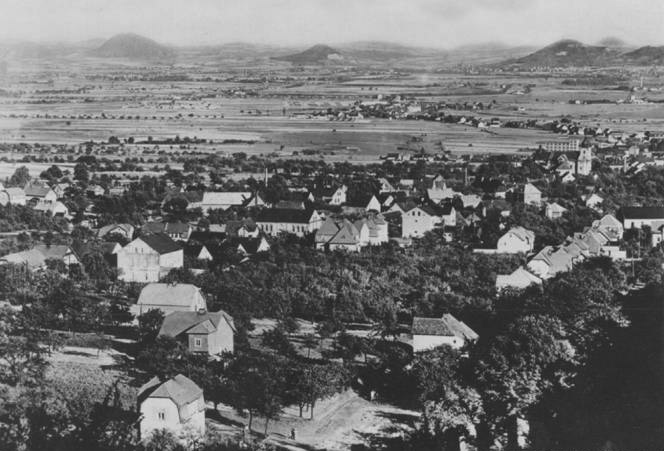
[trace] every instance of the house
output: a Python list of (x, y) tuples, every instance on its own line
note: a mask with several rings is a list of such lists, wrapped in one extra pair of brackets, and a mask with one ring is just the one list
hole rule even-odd
[(256, 194), (249, 192), (205, 192), (201, 201), (200, 207), (204, 213), (217, 209), (226, 210), (232, 207), (251, 206), (264, 206), (265, 202)]
[(105, 194), (105, 190), (102, 186), (95, 184), (91, 184), (93, 185), (89, 185), (86, 189), (86, 194), (93, 197), (99, 197), (104, 195)]
[(342, 185), (334, 190), (329, 197), (323, 195), (323, 200), (328, 202), (331, 205), (341, 205), (347, 202), (347, 189), (348, 189), (346, 185)]
[(26, 265), (31, 270), (38, 270), (46, 267), (46, 261), (51, 259), (61, 261), (68, 266), (81, 263), (75, 251), (70, 246), (64, 245), (35, 245), (32, 249), (24, 251), (8, 254), (0, 258), (0, 263), (8, 263), (20, 265)]
[(497, 275), (496, 282), (496, 290), (499, 292), (505, 289), (511, 288), (516, 289), (524, 289), (532, 285), (542, 285), (542, 279), (534, 275), (522, 267), (520, 267), (510, 274), (508, 275)]
[(662, 225), (664, 225), (664, 207), (623, 207), (621, 210), (621, 214), (624, 229), (643, 228), (643, 226), (649, 226), (653, 230), (657, 230)]
[(413, 352), (429, 351), (437, 347), (448, 345), (456, 349), (461, 348), (470, 342), (476, 341), (479, 337), (470, 327), (450, 314), (445, 314), (440, 318), (436, 318), (414, 317), (411, 331), (413, 338)]
[(332, 218), (328, 218), (316, 232), (315, 241), (317, 249), (358, 251), (362, 248), (369, 245), (379, 245), (389, 241), (387, 223), (381, 215), (377, 215), (372, 217), (366, 218), (352, 222), (346, 219), (340, 220), (336, 220)]
[(444, 181), (438, 184), (437, 179), (434, 179), (432, 188), (427, 189), (427, 196), (430, 201), (434, 203), (439, 203), (442, 201), (452, 199), (456, 196), (462, 194), (457, 192), (453, 189), (447, 187)]
[(0, 205), (5, 206), (9, 204), (14, 205), (26, 205), (27, 201), (26, 197), (25, 192), (22, 188), (14, 187), (10, 187), (0, 191)]
[(531, 253), (534, 247), (535, 236), (534, 232), (528, 230), (522, 227), (518, 226), (512, 228), (498, 239), (497, 248), (498, 253)]
[(354, 213), (363, 214), (369, 212), (381, 212), (381, 203), (375, 195), (359, 197), (343, 205), (343, 212), (350, 214)]
[(48, 214), (52, 216), (69, 216), (69, 210), (67, 206), (63, 203), (59, 201), (39, 201), (34, 205), (33, 210)]
[(186, 343), (190, 352), (206, 354), (210, 356), (217, 356), (225, 352), (234, 353), (234, 334), (236, 330), (232, 317), (223, 311), (215, 312), (208, 312), (202, 309), (198, 311), (175, 311), (165, 316), (158, 336), (167, 336), (182, 340)]
[(54, 192), (55, 192), (58, 199), (60, 199), (64, 197), (67, 189), (71, 186), (69, 183), (56, 183), (52, 188)]
[(528, 204), (539, 206), (541, 203), (541, 191), (534, 186), (530, 183), (526, 183), (522, 188), (518, 190), (517, 195), (517, 200), (522, 202)]
[(183, 374), (179, 374), (169, 380), (162, 382), (156, 376), (140, 388), (137, 397), (140, 420), (139, 432), (141, 440), (147, 441), (155, 431), (167, 430), (180, 440), (194, 436), (203, 437), (206, 431), (205, 418), (206, 406), (202, 389)]
[(305, 210), (295, 209), (264, 209), (257, 214), (256, 223), (259, 229), (264, 233), (273, 236), (277, 236), (282, 232), (294, 234), (298, 236), (303, 236), (314, 232), (319, 228), (322, 223), (322, 218), (315, 210), (309, 209)]
[(23, 189), (25, 193), (26, 200), (28, 201), (32, 200), (39, 201), (53, 202), (57, 201), (57, 195), (49, 186), (36, 183), (28, 183)]
[(103, 238), (107, 236), (107, 235), (116, 234), (121, 236), (129, 241), (133, 239), (134, 231), (135, 230), (133, 225), (125, 223), (121, 224), (112, 224), (101, 227), (97, 232), (97, 238)]
[(379, 177), (378, 182), (380, 185), (379, 193), (386, 193), (393, 192), (396, 190), (395, 189), (386, 178), (380, 178)]
[(449, 204), (445, 206), (431, 205), (417, 206), (402, 214), (402, 238), (418, 237), (422, 237), (425, 233), (433, 230), (438, 227), (447, 226), (456, 226), (456, 210)]
[(597, 230), (603, 233), (609, 240), (614, 242), (618, 241), (623, 238), (624, 232), (624, 228), (622, 223), (614, 216), (610, 214), (606, 214), (600, 219), (593, 222), (592, 228)]
[(164, 234), (149, 234), (136, 238), (117, 253), (117, 265), (119, 272), (118, 278), (127, 282), (156, 282), (168, 273), (171, 269), (183, 267), (183, 251), (180, 245)]
[(187, 241), (192, 233), (193, 228), (190, 224), (179, 221), (174, 222), (149, 222), (143, 225), (141, 229), (142, 233), (152, 234), (157, 233), (162, 233), (168, 236), (175, 241)]
[(197, 312), (200, 310), (207, 310), (206, 302), (199, 288), (191, 284), (177, 283), (173, 284), (167, 283), (149, 283), (142, 289), (137, 302), (138, 315), (140, 315), (154, 309), (159, 309), (165, 314), (176, 312)]
[(545, 216), (550, 219), (553, 220), (561, 218), (565, 212), (569, 211), (554, 201), (553, 203), (547, 203), (545, 210)]
[(600, 209), (602, 204), (605, 200), (597, 194), (593, 193), (585, 199), (585, 203), (586, 207), (596, 210)]
[(195, 260), (206, 261), (212, 261), (213, 257), (209, 250), (205, 245), (201, 244), (188, 244), (183, 247), (184, 256)]
[(569, 271), (575, 263), (583, 259), (582, 254), (573, 254), (570, 247), (562, 246), (555, 248), (551, 246), (546, 246), (528, 262), (527, 267), (530, 272), (543, 279), (552, 277), (561, 272)]

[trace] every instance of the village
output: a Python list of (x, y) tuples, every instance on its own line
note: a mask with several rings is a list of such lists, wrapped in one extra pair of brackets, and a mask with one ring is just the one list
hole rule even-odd
[[(121, 164), (90, 152), (69, 154), (61, 170), (56, 161), (38, 176), (19, 163), (0, 189), (4, 317), (20, 316), (40, 328), (69, 331), (49, 345), (66, 354), (78, 349), (114, 350), (127, 356), (120, 372), (140, 372), (134, 389), (139, 439), (190, 444), (211, 434), (246, 445), (258, 441), (287, 449), (320, 445), (304, 425), (280, 420), (290, 408), (314, 412), (314, 406), (355, 393), (368, 400), (392, 403), (416, 418), (412, 395), (392, 391), (392, 385), (425, 377), (427, 359), (450, 359), (449, 352), (471, 361), (484, 332), (484, 308), (451, 300), (458, 295), (500, 303), (549, 294), (567, 284), (566, 275), (586, 271), (591, 279), (596, 268), (623, 273), (622, 296), (651, 285), (664, 264), (664, 208), (651, 204), (662, 187), (649, 181), (662, 176), (659, 138), (647, 132), (615, 140), (607, 147), (603, 132), (593, 138), (555, 138), (530, 151), (509, 155), (481, 155), (424, 159), (414, 150), (410, 158), (388, 156), (376, 163), (360, 165), (260, 159), (249, 160), (257, 177), (227, 181), (216, 171), (245, 163), (244, 155), (215, 160), (205, 153), (186, 154), (182, 170), (170, 169), (132, 178), (106, 167)], [(450, 272), (459, 261), (475, 262), (456, 275), (442, 275), (438, 287), (420, 288), (424, 274), (399, 273), (399, 266), (444, 255)], [(538, 439), (524, 410), (504, 437), (522, 447)], [(457, 447), (484, 438), (469, 419), (452, 433)], [(397, 256), (399, 260), (373, 270), (365, 265)], [(264, 431), (256, 432), (254, 416), (264, 421)], [(463, 278), (475, 278), (475, 286), (465, 286)], [(327, 267), (330, 274), (315, 274)]]

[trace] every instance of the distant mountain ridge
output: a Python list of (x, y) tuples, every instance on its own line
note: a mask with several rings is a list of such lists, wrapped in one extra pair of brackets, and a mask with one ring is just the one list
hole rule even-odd
[(600, 66), (610, 63), (619, 53), (606, 47), (599, 46), (587, 45), (575, 40), (565, 39), (552, 44), (523, 57), (507, 62), (514, 65), (527, 68), (536, 67), (569, 67)]
[(132, 33), (126, 33), (113, 36), (92, 52), (93, 56), (108, 58), (149, 59), (164, 59), (174, 57), (176, 53), (172, 48), (162, 45), (151, 39)]
[(329, 46), (321, 44), (317, 44), (303, 51), (298, 53), (281, 56), (272, 57), (273, 60), (286, 61), (295, 64), (316, 64), (331, 60), (343, 60), (343, 55), (339, 51)]

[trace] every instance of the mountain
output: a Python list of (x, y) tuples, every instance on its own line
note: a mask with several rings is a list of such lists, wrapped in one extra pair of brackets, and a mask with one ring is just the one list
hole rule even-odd
[(621, 59), (628, 64), (644, 66), (657, 65), (664, 65), (664, 46), (659, 46), (655, 47), (651, 46), (645, 46), (629, 52), (622, 55)]
[(175, 56), (175, 51), (169, 47), (160, 44), (148, 38), (131, 33), (119, 34), (109, 39), (99, 47), (92, 51), (93, 56), (108, 58), (121, 58), (151, 60), (156, 59), (169, 59)]
[(597, 46), (610, 48), (613, 49), (624, 49), (630, 46), (623, 40), (619, 38), (615, 37), (606, 37), (597, 43)]
[(422, 56), (429, 56), (442, 53), (442, 50), (408, 46), (394, 43), (378, 41), (358, 41), (339, 45), (337, 46), (343, 54), (358, 60), (365, 60), (380, 61), (410, 58)]
[(602, 46), (597, 46), (587, 45), (575, 40), (561, 40), (526, 56), (505, 62), (504, 65), (509, 65), (518, 66), (523, 68), (536, 67), (571, 67), (600, 66), (609, 64), (618, 56), (619, 52)]
[(336, 61), (344, 59), (343, 55), (338, 51), (326, 45), (319, 44), (309, 48), (299, 53), (274, 57), (271, 59), (290, 62), (294, 64), (306, 65), (307, 64), (319, 64), (328, 61)]

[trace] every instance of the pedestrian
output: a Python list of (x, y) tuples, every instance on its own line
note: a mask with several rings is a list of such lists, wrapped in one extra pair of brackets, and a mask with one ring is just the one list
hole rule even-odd
[(290, 433), (291, 437), (290, 435), (291, 440), (295, 440), (296, 438), (296, 432), (295, 428), (292, 428), (291, 430), (291, 435)]

